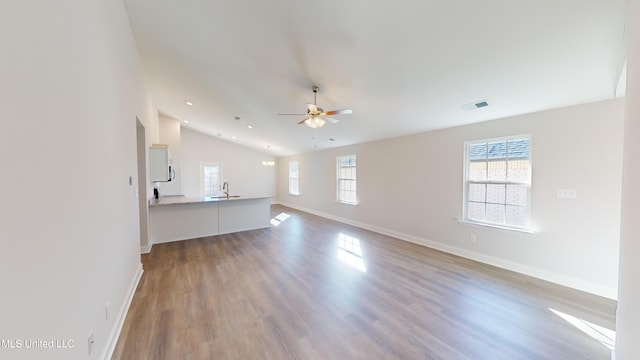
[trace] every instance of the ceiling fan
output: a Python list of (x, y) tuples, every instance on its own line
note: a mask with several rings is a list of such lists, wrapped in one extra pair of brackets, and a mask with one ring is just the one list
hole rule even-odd
[(313, 104), (307, 104), (307, 110), (306, 114), (277, 114), (280, 115), (285, 115), (308, 116), (307, 118), (298, 122), (299, 125), (303, 123), (312, 128), (319, 128), (323, 126), (327, 121), (331, 123), (336, 123), (340, 121), (333, 118), (327, 116), (336, 115), (351, 114), (353, 110), (349, 109), (344, 109), (328, 111), (324, 111), (323, 109), (318, 107), (316, 103), (316, 96), (319, 90), (319, 86), (312, 86), (312, 90), (314, 94), (314, 100)]

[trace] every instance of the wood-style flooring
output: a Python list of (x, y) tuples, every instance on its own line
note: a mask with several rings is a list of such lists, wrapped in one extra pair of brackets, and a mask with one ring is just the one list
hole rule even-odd
[(613, 330), (615, 302), (486, 265), (281, 206), (272, 206), (272, 215), (283, 220), (271, 228), (156, 245), (142, 258), (145, 271), (136, 292), (114, 353), (114, 359), (489, 359), (560, 359), (610, 359), (610, 349), (557, 314), (566, 314), (577, 319), (576, 324), (596, 324)]

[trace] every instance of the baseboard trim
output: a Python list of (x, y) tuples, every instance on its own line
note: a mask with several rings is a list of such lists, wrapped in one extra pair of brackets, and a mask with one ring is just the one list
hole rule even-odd
[(280, 205), (357, 227), (434, 249), (483, 263), (543, 280), (567, 287), (614, 300), (617, 300), (617, 289), (607, 287), (546, 270), (494, 257), (441, 243), (388, 229), (369, 224), (356, 221), (292, 204), (280, 201)]
[(153, 243), (149, 243), (149, 244), (145, 246), (141, 246), (140, 249), (140, 253), (142, 254), (146, 254), (150, 253), (153, 245)]
[(142, 263), (140, 263), (132, 281), (126, 299), (121, 308), (116, 322), (107, 341), (107, 345), (101, 357), (102, 359), (107, 360), (112, 358), (116, 345), (124, 324), (125, 320), (136, 290), (144, 271), (143, 268)]

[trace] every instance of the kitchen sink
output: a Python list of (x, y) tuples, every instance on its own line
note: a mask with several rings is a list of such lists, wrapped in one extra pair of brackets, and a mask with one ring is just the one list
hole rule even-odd
[(234, 198), (238, 198), (241, 196), (239, 195), (231, 195), (227, 196), (218, 196), (208, 197), (206, 198), (213, 199), (221, 199)]

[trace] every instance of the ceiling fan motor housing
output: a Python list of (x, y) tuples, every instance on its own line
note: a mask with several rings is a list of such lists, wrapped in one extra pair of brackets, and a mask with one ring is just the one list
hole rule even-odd
[(307, 111), (307, 115), (314, 116), (322, 115), (323, 113), (323, 109), (318, 107), (316, 107), (316, 111), (310, 111), (312, 110), (308, 108)]

